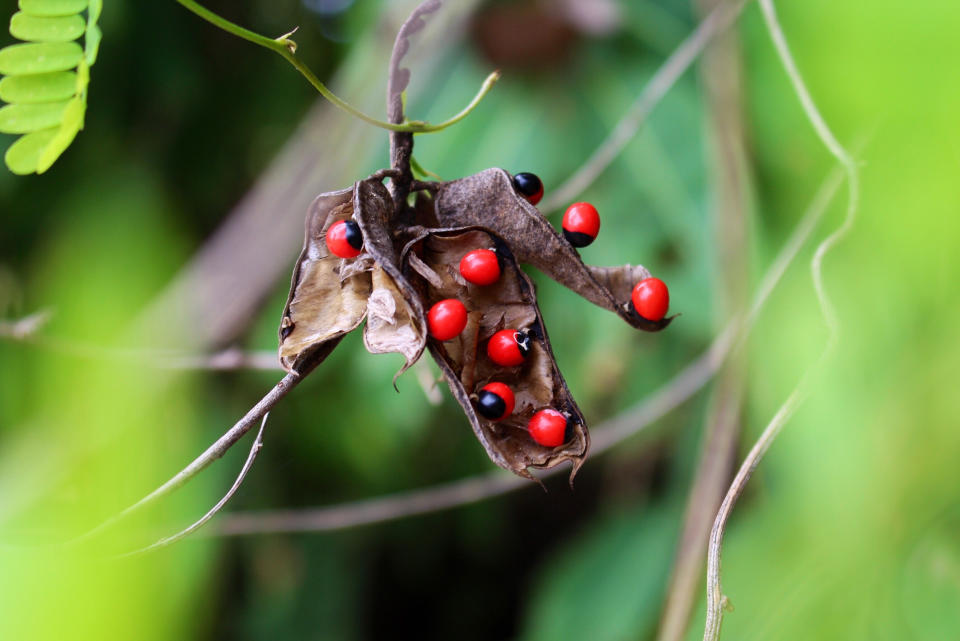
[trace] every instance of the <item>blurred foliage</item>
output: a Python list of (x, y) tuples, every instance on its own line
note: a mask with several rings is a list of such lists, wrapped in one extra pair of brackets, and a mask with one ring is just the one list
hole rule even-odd
[[(571, 493), (562, 478), (475, 506), (337, 533), (218, 539), (201, 536), (134, 561), (102, 562), (65, 550), (25, 551), (14, 546), (59, 540), (94, 524), (153, 489), (207, 446), (279, 378), (275, 373), (190, 374), (141, 368), (104, 357), (112, 348), (151, 347), (132, 330), (140, 313), (248, 190), (316, 98), (308, 85), (278, 58), (213, 29), (171, 2), (106, 3), (100, 22), (105, 36), (90, 92), (85, 131), (44, 177), (0, 174), (0, 317), (10, 320), (47, 307), (56, 312), (44, 336), (103, 346), (94, 356), (46, 346), (0, 340), (0, 538), (11, 547), (0, 548), (0, 639), (654, 639), (709, 404), (705, 393), (657, 423), (652, 432), (588, 461)], [(960, 440), (957, 435), (960, 289), (958, 168), (960, 88), (949, 76), (960, 57), (960, 7), (951, 2), (777, 3), (789, 41), (823, 113), (843, 142), (873, 132), (863, 157), (863, 203), (855, 231), (825, 262), (827, 281), (844, 322), (841, 346), (810, 399), (777, 440), (734, 513), (725, 548), (723, 586), (736, 610), (726, 616), (723, 639), (950, 639), (960, 630)], [(643, 398), (706, 347), (717, 327), (719, 257), (713, 248), (710, 141), (700, 80), (689, 72), (668, 95), (636, 139), (584, 195), (603, 215), (603, 233), (582, 255), (591, 264), (643, 263), (672, 286), (672, 309), (684, 314), (663, 334), (644, 335), (534, 273), (558, 361), (585, 414), (595, 424)], [(401, 357), (370, 356), (353, 335), (272, 414), (264, 450), (231, 509), (293, 508), (346, 501), (457, 479), (492, 468), (451, 398), (432, 408), (410, 373), (389, 386)], [(448, 180), (492, 166), (539, 173), (549, 191), (585, 161), (672, 48), (697, 23), (690, 5), (679, 0), (622, 1), (619, 27), (604, 36), (559, 30), (564, 54), (531, 68), (516, 61), (474, 115), (441, 134), (416, 137), (417, 160)], [(754, 6), (740, 19), (748, 143), (757, 210), (750, 220), (751, 281), (757, 282), (833, 163), (806, 122)], [(807, 266), (811, 244), (774, 294), (750, 342), (742, 455), (825, 343)], [(365, 37), (393, 38), (379, 18), (391, 3), (374, 0), (216, 0), (209, 7), (262, 33), (282, 34), (299, 23), (299, 51), (325, 81), (337, 70), (370, 73), (356, 65)], [(437, 121), (458, 110), (491, 69), (491, 47), (509, 61), (509, 47), (471, 28), (429, 74), (414, 72), (408, 102), (410, 116)], [(97, 548), (108, 551), (141, 531), (168, 533), (203, 513), (222, 494), (243, 460), (246, 441), (189, 485)], [(287, 285), (284, 277), (249, 324), (245, 346), (271, 350)], [(348, 151), (371, 170), (387, 162), (383, 147)], [(841, 220), (841, 193), (818, 236)], [(702, 602), (687, 638), (702, 637)], [(13, 15), (15, 2), (2, 0), (0, 15)], [(317, 193), (345, 186), (317, 183)]]

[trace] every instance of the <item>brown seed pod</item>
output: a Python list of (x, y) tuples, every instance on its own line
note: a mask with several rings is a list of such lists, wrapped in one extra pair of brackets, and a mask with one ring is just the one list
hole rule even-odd
[[(357, 327), (368, 314), (368, 301), (373, 300), (372, 318), (368, 320), (364, 335), (366, 347), (373, 353), (398, 352), (406, 357), (405, 370), (421, 356), (425, 344), (424, 313), (417, 296), (400, 271), (398, 253), (389, 229), (395, 205), (380, 179), (372, 177), (356, 183), (352, 189), (322, 194), (313, 201), (307, 215), (304, 246), (293, 273), (291, 289), (280, 326), (280, 360), (284, 369), (300, 371), (306, 363), (315, 365), (326, 358), (343, 336)], [(325, 243), (326, 230), (337, 221), (348, 219), (356, 221), (363, 235), (363, 253), (352, 259), (340, 258), (330, 253)]]
[[(671, 319), (654, 322), (641, 318), (629, 303), (632, 286), (651, 275), (642, 266), (602, 267), (585, 266), (578, 254), (535, 208), (514, 192), (511, 176), (501, 169), (489, 169), (473, 176), (446, 183), (407, 183), (418, 195), (412, 207), (392, 196), (381, 182), (386, 174), (396, 181), (397, 171), (383, 171), (356, 183), (353, 188), (319, 195), (307, 213), (305, 245), (296, 265), (280, 331), (280, 360), (288, 371), (306, 372), (324, 359), (345, 335), (365, 319), (364, 344), (371, 353), (399, 352), (407, 360), (398, 375), (419, 359), (427, 346), (493, 463), (532, 480), (531, 468), (549, 468), (569, 460), (572, 464), (571, 480), (583, 462), (590, 442), (585, 422), (555, 362), (531, 280), (519, 269), (519, 262), (530, 263), (590, 301), (621, 316), (633, 326), (653, 332), (663, 328)], [(437, 301), (453, 298), (468, 308), (467, 327), (455, 338), (443, 342), (428, 338), (426, 312)], [(529, 350), (521, 365), (506, 367), (496, 364), (487, 354), (487, 341), (502, 329), (522, 330), (530, 337)], [(478, 247), (497, 251), (502, 273), (496, 284), (481, 287), (468, 283), (459, 272), (460, 259)], [(540, 446), (527, 432), (527, 423), (537, 411), (550, 408), (560, 411), (569, 421), (563, 444), (557, 447)], [(516, 395), (514, 412), (494, 422), (477, 413), (475, 404), (482, 386), (494, 381), (506, 384)], [(354, 220), (362, 233), (363, 252), (355, 258), (341, 258), (329, 252), (324, 234), (337, 220)]]
[[(429, 338), (428, 346), (455, 396), (465, 412), (478, 439), (496, 464), (517, 474), (531, 478), (528, 468), (549, 468), (569, 459), (573, 464), (571, 480), (583, 462), (590, 442), (585, 422), (556, 364), (535, 297), (533, 284), (520, 269), (507, 245), (493, 233), (481, 227), (425, 230), (409, 243), (403, 254), (404, 264), (413, 282), (418, 282), (426, 307), (440, 300), (454, 298), (464, 302), (468, 309), (467, 327), (457, 338), (442, 342)], [(495, 332), (506, 328), (524, 331), (530, 338), (529, 352), (523, 364), (516, 367), (501, 367), (486, 356), (486, 343)], [(527, 424), (535, 411), (551, 407), (566, 415), (569, 427), (565, 443), (555, 449), (538, 445), (527, 432)], [(458, 267), (463, 256), (477, 248), (495, 249), (501, 262), (501, 276), (495, 284), (481, 287), (468, 283), (460, 274)], [(506, 383), (515, 394), (516, 406), (511, 416), (495, 422), (478, 415), (475, 405), (479, 390), (491, 381)]]
[(655, 322), (639, 317), (630, 303), (630, 291), (637, 282), (650, 275), (644, 268), (628, 266), (604, 268), (586, 267), (578, 253), (554, 228), (538, 210), (515, 192), (511, 177), (505, 170), (494, 168), (457, 180), (437, 185), (436, 212), (440, 225), (446, 227), (480, 225), (498, 234), (509, 246), (519, 262), (533, 265), (553, 279), (595, 304), (617, 314), (632, 326), (648, 331), (659, 331), (671, 323), (672, 317)]

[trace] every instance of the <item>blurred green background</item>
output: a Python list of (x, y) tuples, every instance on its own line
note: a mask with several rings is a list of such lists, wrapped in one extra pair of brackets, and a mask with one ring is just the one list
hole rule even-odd
[[(332, 533), (272, 534), (225, 538), (203, 534), (142, 558), (103, 562), (97, 554), (174, 531), (201, 515), (228, 487), (246, 455), (247, 440), (178, 493), (86, 553), (25, 547), (76, 535), (137, 499), (181, 468), (246, 411), (280, 376), (275, 372), (179, 372), (115, 357), (117, 348), (271, 349), (299, 243), (302, 209), (260, 208), (260, 221), (289, 220), (280, 241), (242, 237), (232, 273), (268, 274), (269, 289), (230, 280), (209, 296), (255, 300), (255, 314), (228, 309), (208, 322), (187, 306), (168, 305), (164, 324), (143, 320), (194, 253), (204, 247), (273, 161), (299, 142), (314, 155), (287, 160), (281, 173), (306, 194), (341, 188), (386, 163), (386, 135), (361, 123), (314, 106), (315, 92), (280, 58), (218, 31), (171, 2), (108, 2), (101, 17), (104, 41), (92, 75), (86, 129), (46, 176), (15, 177), (0, 170), (0, 318), (10, 321), (47, 308), (55, 313), (36, 341), (0, 341), (0, 639), (587, 639), (601, 641), (656, 638), (686, 505), (718, 393), (709, 386), (646, 433), (586, 462), (571, 493), (563, 477), (468, 507)], [(960, 637), (960, 392), (960, 287), (960, 83), (960, 5), (944, 2), (778, 2), (787, 38), (823, 114), (844, 144), (862, 138), (863, 202), (852, 235), (825, 260), (826, 280), (844, 325), (839, 350), (817, 379), (813, 395), (777, 440), (734, 512), (724, 551), (723, 586), (735, 609), (726, 615), (723, 639), (951, 639)], [(732, 115), (743, 131), (721, 129), (707, 85), (719, 77), (710, 66), (686, 73), (615, 163), (582, 196), (600, 209), (604, 231), (582, 255), (591, 264), (642, 263), (670, 284), (676, 322), (662, 334), (644, 334), (534, 273), (558, 361), (588, 420), (597, 424), (641, 400), (703, 351), (739, 300), (736, 291), (752, 291), (834, 163), (812, 131), (783, 72), (755, 4), (738, 21), (726, 86), (742, 90), (742, 104)], [(625, 0), (621, 2), (454, 2), (433, 20), (450, 36), (417, 59), (407, 115), (438, 122), (460, 109), (493, 67), (505, 76), (475, 112), (456, 128), (416, 139), (417, 160), (448, 180), (494, 166), (538, 173), (549, 192), (586, 160), (672, 49), (698, 22), (702, 7), (683, 0)], [(389, 385), (401, 358), (368, 355), (356, 334), (272, 412), (264, 450), (228, 511), (308, 507), (368, 498), (488, 472), (493, 468), (446, 389), (441, 407), (430, 405), (411, 372)], [(216, 0), (207, 6), (261, 33), (281, 34), (298, 24), (299, 53), (343, 96), (379, 116), (389, 47), (409, 3), (362, 0)], [(807, 269), (816, 240), (807, 244), (759, 319), (745, 355), (737, 464), (827, 340)], [(841, 190), (814, 236), (821, 239), (841, 221), (846, 191)], [(744, 192), (742, 207), (725, 213), (720, 195), (732, 175)], [(701, 639), (704, 607), (699, 580), (687, 639)], [(744, 149), (742, 164), (722, 161), (726, 134)], [(269, 254), (282, 270), (262, 272), (257, 253)], [(2, 0), (0, 15), (12, 15), (15, 2)]]

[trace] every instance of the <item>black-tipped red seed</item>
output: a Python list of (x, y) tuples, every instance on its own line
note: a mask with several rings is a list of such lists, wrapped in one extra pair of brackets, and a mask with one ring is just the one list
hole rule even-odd
[(477, 410), (480, 415), (492, 421), (499, 421), (512, 414), (515, 404), (515, 398), (511, 389), (506, 385), (499, 382), (491, 382), (482, 388), (478, 395)]
[(643, 280), (636, 284), (632, 292), (632, 302), (636, 311), (641, 317), (653, 321), (659, 321), (665, 317), (669, 308), (669, 291), (665, 283), (660, 279), (652, 277)]
[(466, 326), (468, 318), (467, 309), (458, 299), (445, 299), (433, 305), (428, 312), (427, 317), (429, 335), (440, 341), (447, 341), (459, 335)]
[(535, 442), (546, 447), (556, 447), (561, 445), (572, 437), (569, 419), (558, 411), (553, 409), (545, 409), (539, 411), (532, 416), (528, 424), (528, 431)]
[(488, 357), (496, 364), (505, 367), (515, 367), (523, 364), (531, 348), (531, 339), (527, 333), (510, 329), (505, 329), (497, 332), (488, 340), (487, 351)]
[(363, 239), (361, 231), (357, 223), (352, 220), (342, 220), (331, 225), (327, 232), (325, 241), (328, 248), (334, 255), (343, 258), (354, 258), (361, 253), (363, 245)]
[(579, 202), (569, 206), (564, 214), (562, 221), (562, 227), (564, 235), (568, 242), (575, 247), (579, 248), (587, 246), (595, 240), (599, 232), (600, 226), (600, 217), (595, 207), (589, 203)]
[(513, 183), (516, 191), (529, 202), (534, 205), (538, 204), (542, 198), (544, 193), (543, 183), (537, 175), (527, 172), (517, 174), (513, 176)]
[(488, 286), (498, 281), (501, 274), (498, 256), (494, 251), (487, 249), (477, 249), (467, 253), (461, 260), (459, 267), (462, 276), (470, 283), (480, 286)]

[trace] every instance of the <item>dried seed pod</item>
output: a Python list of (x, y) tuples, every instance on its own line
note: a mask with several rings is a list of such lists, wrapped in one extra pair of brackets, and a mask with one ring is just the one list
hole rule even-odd
[[(548, 468), (569, 460), (573, 465), (571, 480), (583, 462), (590, 442), (584, 421), (556, 365), (537, 305), (533, 284), (519, 268), (518, 261), (528, 262), (601, 307), (616, 312), (634, 326), (653, 332), (668, 325), (669, 317), (656, 322), (641, 318), (630, 302), (633, 285), (651, 276), (642, 266), (601, 267), (585, 266), (576, 252), (535, 208), (514, 191), (511, 177), (503, 170), (493, 169), (450, 183), (416, 183), (420, 192), (413, 207), (392, 198), (382, 182), (386, 170), (356, 183), (353, 188), (319, 195), (308, 212), (304, 247), (296, 265), (280, 331), (280, 361), (288, 371), (306, 372), (325, 358), (345, 334), (367, 319), (363, 341), (371, 353), (398, 352), (407, 360), (400, 373), (420, 358), (427, 344), (489, 457), (499, 466), (531, 479), (529, 468)], [(428, 338), (426, 309), (446, 298), (464, 302), (468, 311), (466, 328), (445, 342)], [(362, 253), (354, 258), (341, 258), (330, 253), (324, 237), (331, 225), (348, 219), (362, 232)], [(461, 272), (461, 261), (469, 252), (494, 248), (501, 274), (495, 280)], [(524, 338), (522, 359), (491, 359), (487, 348), (491, 337), (507, 328)], [(481, 392), (495, 380), (515, 395), (515, 407), (500, 416), (498, 403), (478, 412)], [(560, 435), (554, 419), (549, 437), (532, 438), (527, 429), (534, 414), (554, 417), (562, 414), (569, 429)]]
[[(426, 340), (426, 313), (418, 293), (411, 285), (400, 269), (400, 253), (396, 243), (401, 242), (399, 233), (395, 236), (393, 231), (397, 218), (394, 203), (389, 193), (379, 179), (369, 178), (357, 183), (355, 187), (355, 201), (358, 205), (354, 216), (363, 234), (365, 250), (372, 256), (378, 269), (374, 269), (373, 293), (377, 294), (377, 298), (385, 302), (388, 295), (393, 298), (395, 313), (392, 324), (387, 318), (381, 318), (371, 323), (369, 319), (364, 333), (365, 345), (371, 353), (397, 352), (405, 356), (406, 362), (394, 379), (419, 359), (424, 349)], [(380, 321), (387, 320), (385, 327)]]
[(355, 189), (348, 189), (319, 195), (312, 203), (307, 214), (304, 246), (294, 269), (290, 291), (281, 322), (279, 355), (282, 366), (288, 371), (301, 370), (306, 363), (319, 363), (331, 352), (344, 335), (357, 327), (364, 319), (371, 290), (371, 277), (369, 272), (373, 261), (369, 255), (362, 255), (354, 259), (342, 259), (329, 252), (325, 242), (326, 230), (338, 221), (352, 219), (356, 209)]
[[(403, 253), (405, 270), (421, 292), (425, 306), (450, 297), (470, 302), (467, 327), (458, 337), (445, 342), (429, 339), (428, 346), (455, 396), (469, 419), (476, 435), (492, 460), (501, 467), (528, 478), (533, 478), (527, 468), (549, 468), (568, 460), (573, 463), (572, 478), (584, 460), (589, 443), (585, 422), (570, 393), (556, 364), (536, 301), (532, 282), (519, 268), (510, 249), (500, 238), (482, 227), (472, 226), (461, 228), (424, 230), (408, 244)], [(485, 342), (504, 327), (519, 328), (531, 336), (529, 356), (521, 367), (500, 367), (486, 357)], [(463, 256), (476, 248), (494, 246), (503, 264), (502, 275), (496, 284), (481, 287), (466, 282), (457, 268)], [(558, 410), (570, 419), (571, 437), (557, 447), (540, 446), (528, 435), (527, 424), (535, 412), (547, 408)], [(480, 390), (491, 381), (499, 381), (509, 386), (515, 394), (515, 407), (512, 413), (496, 422), (478, 414), (475, 406)]]
[[(419, 358), (425, 346), (424, 314), (417, 295), (399, 270), (399, 256), (390, 232), (394, 209), (393, 201), (379, 179), (369, 178), (355, 184), (353, 188), (324, 194), (317, 197), (308, 211), (304, 246), (294, 270), (290, 292), (280, 328), (280, 359), (284, 369), (299, 371), (307, 362), (314, 366), (325, 358), (345, 334), (358, 327), (368, 313), (368, 299), (372, 299), (372, 314), (364, 333), (365, 344), (372, 353), (399, 352), (406, 358), (404, 370)], [(354, 220), (362, 230), (364, 241), (364, 253), (353, 259), (339, 258), (331, 253), (325, 243), (326, 230), (340, 220)]]
[(638, 281), (634, 279), (624, 293), (619, 287), (612, 289), (611, 284), (619, 285), (621, 278), (636, 271), (636, 267), (612, 268), (590, 268), (585, 265), (576, 251), (554, 228), (538, 210), (515, 191), (511, 176), (502, 169), (493, 168), (459, 180), (438, 184), (435, 203), (437, 219), (442, 227), (483, 226), (497, 234), (512, 250), (517, 261), (534, 265), (550, 277), (597, 305), (617, 314), (631, 325), (647, 331), (658, 331), (667, 326), (672, 319), (668, 317), (656, 322), (644, 319), (635, 313), (630, 303), (630, 289)]

